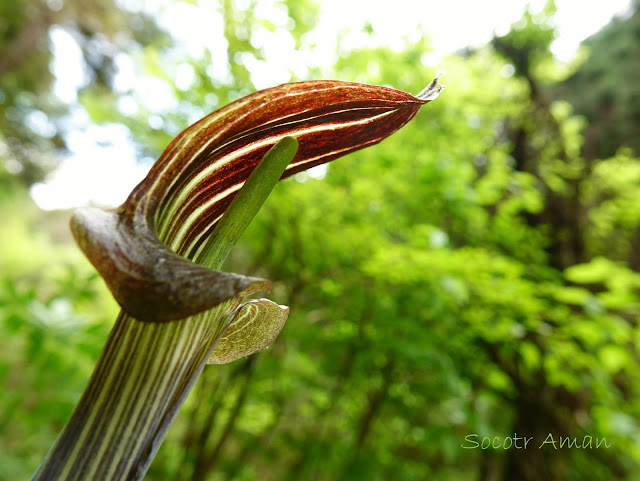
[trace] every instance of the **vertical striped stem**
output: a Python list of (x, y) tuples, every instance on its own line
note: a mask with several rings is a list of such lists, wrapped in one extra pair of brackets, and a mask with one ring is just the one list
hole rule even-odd
[(221, 315), (228, 305), (222, 305), (208, 312), (179, 321), (164, 323), (141, 322), (122, 313), (118, 317), (89, 383), (69, 421), (32, 479), (37, 480), (138, 480), (143, 477), (177, 412), (204, 366), (214, 346), (216, 337), (221, 327)]
[[(179, 409), (208, 360), (225, 325), (225, 319), (241, 300), (232, 297), (211, 309), (183, 319), (169, 322), (143, 322), (123, 312), (118, 316), (87, 387), (69, 421), (33, 477), (32, 481), (66, 480), (71, 481), (96, 480), (129, 481), (142, 479)], [(228, 253), (260, 208), (296, 153), (298, 144), (294, 138), (286, 137), (267, 153), (251, 174), (225, 213), (226, 219), (217, 230), (206, 251), (195, 259), (199, 263), (218, 270)]]
[[(211, 272), (176, 256), (173, 252), (215, 269), (223, 260), (277, 180), (380, 141), (413, 119), (422, 105), (436, 98), (442, 89), (436, 78), (418, 97), (389, 88), (333, 81), (318, 81), (289, 84), (258, 92), (239, 100), (197, 122), (173, 140), (145, 178), (118, 210), (96, 212), (95, 208), (78, 213), (72, 220), (73, 235), (124, 310), (118, 317), (88, 385), (70, 419), (32, 479), (37, 480), (105, 480), (128, 481), (142, 478), (177, 412), (209, 358), (224, 327), (224, 316), (237, 306), (239, 296), (263, 280)], [(245, 187), (253, 183), (249, 178), (260, 158), (274, 145), (273, 159), (281, 170), (266, 169), (248, 193)], [(294, 162), (298, 142), (286, 136), (298, 137), (301, 147)], [(286, 311), (276, 315), (284, 322)], [(214, 228), (213, 244), (207, 243)]]

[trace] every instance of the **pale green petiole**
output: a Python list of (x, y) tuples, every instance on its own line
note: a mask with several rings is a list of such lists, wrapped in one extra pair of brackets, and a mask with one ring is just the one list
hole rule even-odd
[[(118, 317), (99, 359), (93, 374), (74, 412), (32, 479), (36, 481), (82, 481), (89, 480), (134, 481), (142, 478), (179, 409), (207, 362), (224, 363), (264, 348), (274, 339), (286, 318), (287, 310), (266, 300), (252, 301), (236, 311), (235, 323), (227, 324), (227, 312), (240, 299), (232, 299), (204, 312), (178, 320), (167, 322), (140, 321), (123, 311)], [(263, 158), (235, 197), (197, 261), (209, 267), (219, 268), (232, 247), (258, 211), (296, 153), (298, 144), (292, 137), (281, 139)], [(222, 341), (220, 354), (212, 355), (217, 341)], [(258, 314), (267, 319), (255, 319)]]
[(197, 257), (195, 262), (214, 269), (219, 269), (233, 247), (259, 210), (296, 154), (298, 147), (298, 141), (292, 137), (285, 137), (274, 145), (257, 165), (236, 195), (215, 228), (209, 239)]

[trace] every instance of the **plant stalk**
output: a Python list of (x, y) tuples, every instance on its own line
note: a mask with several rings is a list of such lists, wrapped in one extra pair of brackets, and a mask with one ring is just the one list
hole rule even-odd
[[(32, 481), (73, 480), (97, 480), (130, 481), (142, 479), (177, 413), (207, 362), (224, 327), (227, 314), (238, 301), (229, 300), (209, 310), (181, 320), (168, 322), (142, 322), (123, 312), (118, 316), (88, 384), (73, 414), (33, 477)], [(214, 237), (196, 261), (211, 268), (219, 268), (228, 253), (268, 196), (297, 151), (297, 140), (285, 137), (268, 152), (249, 177), (225, 213), (223, 227), (216, 229)]]
[[(32, 480), (138, 480), (142, 478), (176, 414), (203, 368), (214, 346), (217, 328), (223, 324), (219, 315), (204, 320), (200, 314), (180, 321), (164, 323), (149, 323), (140, 321), (122, 313), (118, 317), (105, 345), (89, 383), (68, 423), (34, 476)], [(222, 309), (214, 308), (217, 313), (222, 313)]]

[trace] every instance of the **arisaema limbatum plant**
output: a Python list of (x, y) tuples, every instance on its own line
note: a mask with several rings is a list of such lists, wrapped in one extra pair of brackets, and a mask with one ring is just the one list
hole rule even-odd
[(206, 364), (227, 363), (265, 348), (277, 337), (288, 315), (288, 309), (264, 298), (242, 302), (247, 295), (270, 290), (270, 281), (219, 271), (228, 253), (279, 180), (382, 140), (410, 121), (424, 104), (437, 98), (442, 88), (437, 78), (416, 96), (390, 88), (337, 81), (311, 81), (287, 84), (251, 94), (215, 112), (187, 128), (172, 141), (143, 180), (117, 210), (85, 208), (72, 215), (71, 229), (79, 246), (103, 278), (121, 309), (89, 382), (73, 414), (32, 479), (36, 480), (141, 480), (183, 401)]

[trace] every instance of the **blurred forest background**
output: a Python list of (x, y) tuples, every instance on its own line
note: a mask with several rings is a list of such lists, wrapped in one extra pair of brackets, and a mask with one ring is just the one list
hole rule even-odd
[[(480, 48), (470, 48), (442, 60), (447, 90), (409, 125), (383, 143), (331, 163), (324, 178), (303, 173), (279, 185), (227, 263), (226, 270), (265, 277), (276, 282), (271, 298), (292, 308), (285, 330), (269, 350), (236, 363), (207, 368), (176, 420), (145, 480), (545, 480), (640, 480), (640, 138), (640, 2), (631, 16), (616, 19), (586, 42), (574, 64), (559, 65), (551, 55), (553, 4), (538, 13), (525, 12), (509, 33)], [(0, 11), (0, 479), (6, 481), (29, 478), (69, 416), (91, 372), (118, 308), (71, 240), (67, 226), (69, 211), (40, 211), (29, 196), (29, 188), (53, 171), (67, 148), (70, 119), (127, 127), (141, 158), (157, 156), (173, 136), (202, 115), (256, 89), (249, 66), (266, 60), (255, 34), (270, 35), (286, 28), (300, 51), (309, 50), (318, 7), (310, 0), (281, 0), (282, 26), (257, 15), (258, 2), (219, 1), (226, 41), (226, 74), (217, 78), (211, 76), (212, 52), (194, 56), (175, 48), (175, 39), (149, 15), (111, 0), (1, 0)], [(417, 93), (436, 72), (423, 64), (430, 47), (427, 31), (421, 41), (407, 41), (402, 52), (381, 48), (340, 49), (334, 65), (307, 69), (305, 78), (328, 77), (386, 85)], [(167, 83), (178, 106), (159, 113), (131, 103), (131, 94), (113, 86), (119, 54), (130, 55), (145, 74)], [(80, 47), (89, 80), (68, 103), (53, 94), (51, 32), (64, 30)], [(548, 435), (607, 439), (609, 449), (463, 449), (467, 435), (512, 437), (515, 433), (541, 442)], [(176, 84), (177, 72), (187, 69), (189, 81)]]

